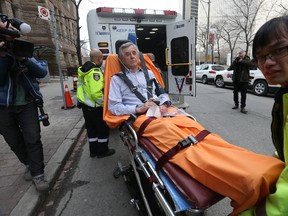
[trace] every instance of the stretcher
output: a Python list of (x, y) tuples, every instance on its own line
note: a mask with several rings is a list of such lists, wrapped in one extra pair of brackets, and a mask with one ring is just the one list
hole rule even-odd
[[(107, 103), (104, 103), (104, 119), (111, 128), (119, 127), (120, 132), (120, 136), (125, 146), (127, 147), (130, 160), (130, 164), (123, 166), (120, 161), (114, 172), (115, 179), (122, 175), (127, 184), (132, 196), (131, 202), (136, 208), (140, 215), (167, 215), (171, 216), (176, 215), (184, 215), (189, 212), (189, 215), (204, 215), (205, 210), (225, 197), (211, 190), (203, 185), (193, 178), (180, 168), (174, 164), (167, 162), (160, 171), (156, 171), (156, 162), (162, 155), (160, 151), (149, 140), (144, 137), (139, 137), (133, 128), (130, 123), (135, 117), (134, 115), (128, 116), (114, 116), (108, 110)], [(112, 54), (107, 57), (105, 65), (105, 90), (104, 88), (105, 101), (107, 101), (110, 80), (113, 75), (121, 70), (117, 55)], [(158, 82), (163, 86), (163, 82), (160, 75), (148, 56), (144, 55), (147, 68), (153, 71)]]
[(114, 177), (119, 176), (119, 169), (128, 185), (131, 184), (130, 174), (132, 171), (138, 186), (138, 191), (131, 194), (134, 196), (133, 203), (139, 211), (141, 215), (177, 215), (181, 213), (185, 215), (184, 213), (189, 212), (189, 215), (204, 215), (205, 210), (225, 197), (209, 189), (190, 176), (180, 168), (170, 163), (166, 163), (161, 171), (157, 172), (155, 170), (155, 161), (161, 157), (161, 153), (148, 139), (144, 138), (137, 139), (137, 135), (131, 126), (122, 126), (121, 137), (128, 149), (131, 163), (131, 166), (123, 167), (119, 163), (117, 171), (114, 173)]
[[(204, 214), (205, 210), (225, 197), (230, 198), (233, 211), (230, 215), (234, 216), (264, 200), (267, 195), (275, 190), (275, 184), (279, 175), (284, 167), (284, 163), (272, 156), (260, 155), (230, 143), (219, 136), (208, 131), (189, 114), (170, 117), (168, 116), (159, 118), (148, 117), (144, 114), (137, 116), (133, 115), (121, 116), (112, 115), (107, 108), (109, 85), (112, 74), (121, 71), (117, 56), (110, 55), (106, 60), (105, 70), (104, 107), (104, 119), (110, 127), (119, 127), (122, 139), (129, 152), (130, 166), (120, 166), (114, 174), (115, 178), (121, 173), (130, 185), (134, 182), (136, 187), (135, 198), (133, 202), (138, 209), (144, 209), (145, 215), (174, 215), (189, 212), (189, 214), (199, 215)], [(157, 80), (161, 84), (161, 76), (157, 74), (157, 70), (151, 61), (144, 56), (147, 68), (153, 71)], [(168, 113), (178, 109), (168, 108)]]

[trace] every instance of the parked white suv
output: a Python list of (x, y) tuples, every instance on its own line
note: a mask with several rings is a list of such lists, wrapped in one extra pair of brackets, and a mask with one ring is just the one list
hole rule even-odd
[(275, 93), (280, 87), (280, 85), (269, 85), (266, 80), (264, 76), (260, 70), (258, 69), (256, 70), (250, 70), (250, 74), (249, 87), (253, 92), (256, 95), (262, 96), (266, 95), (270, 92), (271, 93)]
[[(249, 90), (250, 89), (251, 89), (255, 95), (262, 96), (267, 95), (269, 92), (272, 93), (276, 92), (279, 89), (280, 85), (269, 85), (261, 71), (258, 69), (256, 70), (250, 70)], [(227, 85), (229, 86), (233, 86), (232, 75), (233, 75), (233, 71), (223, 70), (224, 71), (220, 71), (216, 72), (214, 82), (215, 86), (221, 88)]]
[(202, 64), (198, 66), (196, 70), (196, 80), (201, 80), (203, 84), (207, 84), (209, 82), (214, 82), (215, 75), (217, 71), (220, 71), (225, 69), (224, 66), (216, 64)]

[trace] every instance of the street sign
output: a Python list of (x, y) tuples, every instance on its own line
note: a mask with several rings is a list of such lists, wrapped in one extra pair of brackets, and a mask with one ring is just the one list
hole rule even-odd
[(38, 6), (38, 12), (39, 18), (50, 21), (51, 17), (50, 19), (50, 14), (49, 9), (46, 8), (41, 6)]

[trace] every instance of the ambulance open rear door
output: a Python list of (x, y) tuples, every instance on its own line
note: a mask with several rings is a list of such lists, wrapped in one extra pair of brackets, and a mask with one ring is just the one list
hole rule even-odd
[(189, 20), (185, 20), (171, 24), (168, 24), (166, 28), (167, 34), (167, 47), (165, 53), (166, 62), (168, 75), (166, 82), (166, 87), (174, 105), (180, 108), (186, 108), (190, 105), (184, 102), (184, 96), (190, 95), (191, 96), (196, 96), (195, 64), (195, 22), (194, 18)]

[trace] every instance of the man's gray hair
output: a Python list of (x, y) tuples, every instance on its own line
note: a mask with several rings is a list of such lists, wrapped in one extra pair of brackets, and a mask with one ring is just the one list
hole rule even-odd
[(119, 47), (118, 53), (120, 57), (124, 55), (123, 50), (131, 46), (132, 46), (136, 49), (137, 53), (139, 53), (139, 49), (138, 49), (137, 45), (133, 44), (135, 43), (129, 42), (127, 42), (123, 44)]

